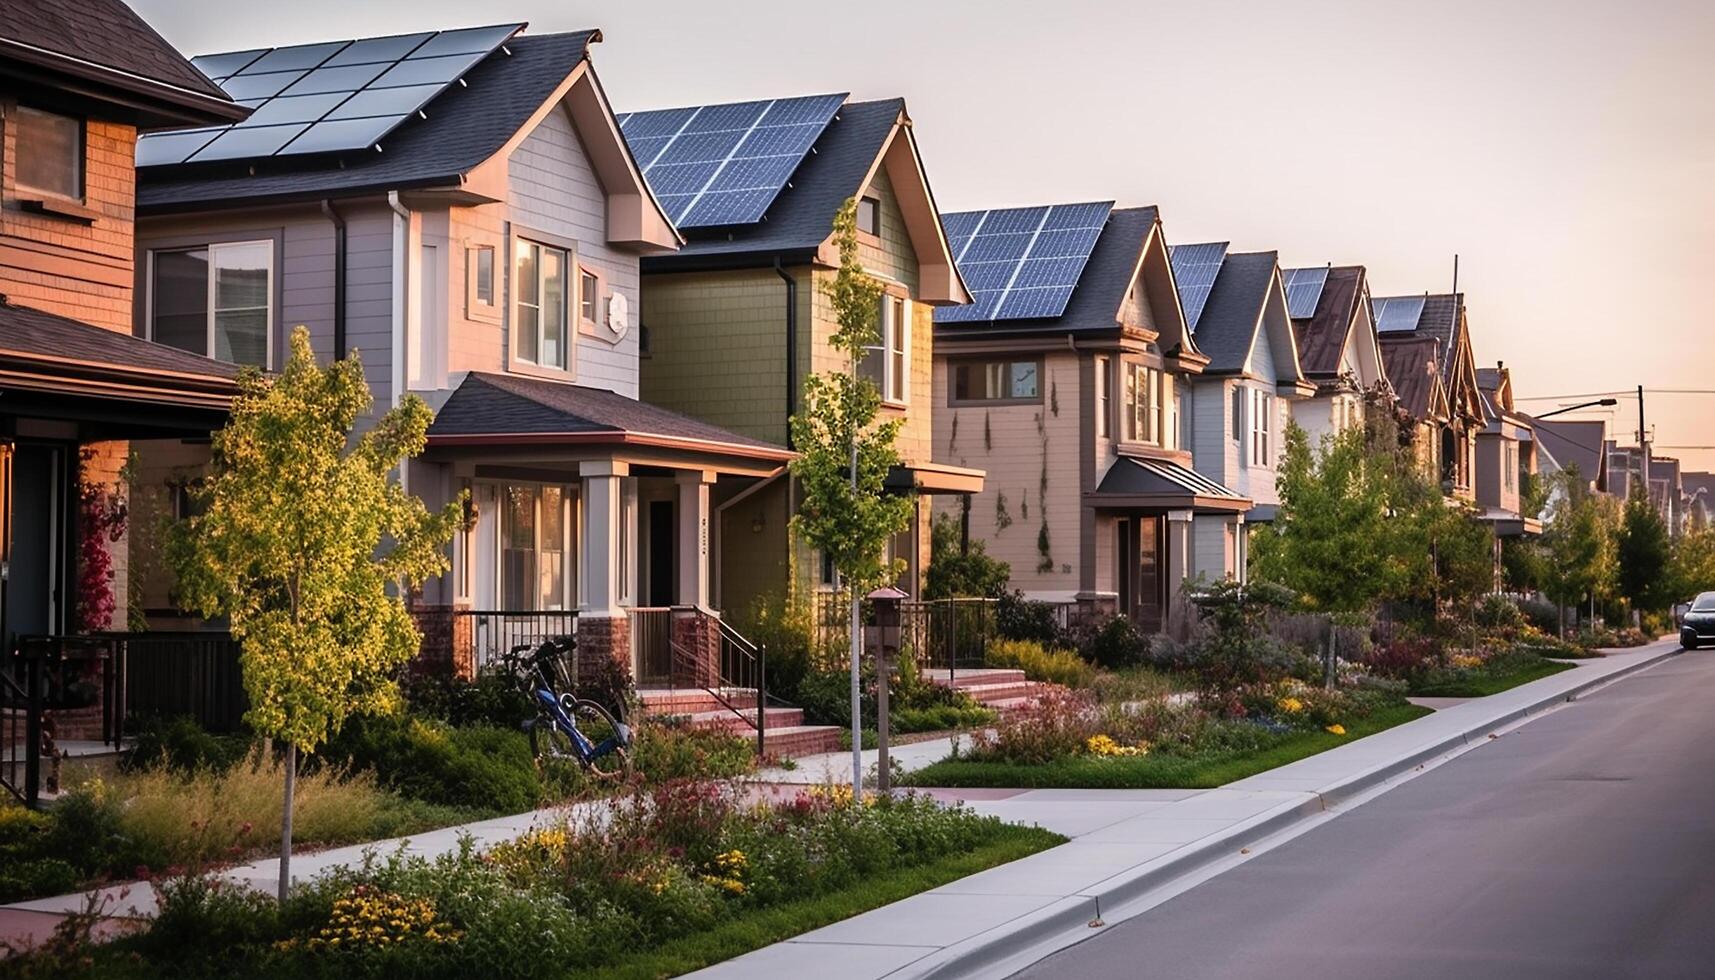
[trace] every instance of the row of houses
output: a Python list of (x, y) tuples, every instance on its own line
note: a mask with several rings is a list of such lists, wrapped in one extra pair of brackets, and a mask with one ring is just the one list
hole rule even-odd
[(877, 345), (862, 365), (902, 425), (891, 489), (916, 496), (913, 524), (888, 546), (907, 565), (900, 587), (921, 592), (934, 516), (952, 519), (1011, 566), (1014, 586), (1031, 596), (1162, 625), (1185, 581), (1246, 574), (1248, 529), (1276, 516), (1275, 475), (1289, 421), (1320, 438), (1380, 410), (1401, 412), (1423, 462), (1503, 536), (1540, 530), (1519, 500), (1527, 475), (1584, 460), (1575, 423), (1539, 424), (1515, 408), (1507, 368), (1479, 368), (1463, 293), (1374, 295), (1363, 265), (1283, 267), (1278, 254), (1172, 240), (1160, 209), (1109, 200), (947, 213), (938, 207), (905, 100), (795, 93), (737, 104), (636, 107), (604, 88), (592, 60), (601, 32), (529, 34), (516, 24), (217, 53), (186, 60), (118, 0), (0, 0), (0, 294), (0, 416), (5, 442), (5, 643), (77, 631), (78, 484), (132, 488), (129, 530), (110, 541), (114, 593), (156, 629), (202, 628), (173, 609), (172, 582), (142, 539), (150, 523), (185, 512), (241, 366), (279, 368), (289, 330), (303, 324), (323, 358), (360, 356), (380, 408), (416, 393), (436, 411), (427, 451), (401, 478), (432, 506), (469, 492), (472, 522), (451, 546), (452, 571), (416, 596), (429, 654), (462, 663), (531, 629), (577, 632), (583, 649), (625, 658), (642, 684), (671, 682), (677, 656), (714, 657), (735, 615), (769, 593), (837, 588), (831, 569), (787, 532), (796, 503), (787, 423), (806, 375), (840, 367), (824, 285), (838, 263), (830, 226), (841, 203), (855, 198), (863, 264), (885, 284)]

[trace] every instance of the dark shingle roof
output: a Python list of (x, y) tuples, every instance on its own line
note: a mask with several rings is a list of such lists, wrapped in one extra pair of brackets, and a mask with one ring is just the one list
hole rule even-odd
[[(1425, 296), (1423, 309), (1413, 330), (1388, 331), (1387, 336), (1418, 336), (1433, 338), (1438, 346), (1438, 357), (1444, 380), (1453, 369), (1453, 352), (1457, 345), (1456, 332), (1461, 323), (1455, 312), (1463, 306), (1463, 293), (1455, 294), (1430, 294)], [(1376, 301), (1390, 299), (1395, 297), (1379, 297)]]
[(1257, 333), (1263, 309), (1273, 282), (1278, 259), (1278, 252), (1229, 253), (1222, 264), (1193, 335), (1198, 350), (1210, 358), (1207, 370), (1213, 372), (1241, 371), (1244, 367)]
[(1094, 247), (1063, 314), (1057, 318), (937, 323), (936, 332), (956, 337), (984, 334), (1012, 334), (1046, 330), (1058, 332), (1115, 330), (1127, 291), (1130, 287), (1147, 239), (1157, 220), (1157, 207), (1114, 208)]
[[(426, 117), (406, 123), (384, 141), (383, 152), (365, 150), (358, 154), (307, 160), (278, 158), (227, 165), (185, 165), (139, 169), (138, 208), (144, 212), (161, 212), (240, 202), (303, 200), (451, 183), (493, 155), (516, 134), (584, 58), (598, 31), (579, 32), (517, 37), (507, 43), (512, 55), (497, 51), (463, 76), (467, 84), (450, 86), (423, 109)], [(252, 177), (247, 170), (254, 165), (260, 171)]]
[(1606, 437), (1606, 422), (1601, 420), (1531, 419), (1530, 423), (1536, 439), (1562, 467), (1575, 465), (1585, 481), (1596, 481), (1599, 477), (1604, 455), (1604, 444)]
[(0, 0), (0, 37), (91, 63), (229, 102), (224, 92), (182, 57), (179, 52), (124, 3), (117, 0)]
[(1314, 315), (1294, 321), (1301, 365), (1307, 376), (1333, 377), (1340, 372), (1343, 352), (1358, 313), (1357, 305), (1364, 296), (1365, 267), (1361, 266), (1330, 267)]
[(846, 199), (856, 194), (897, 121), (906, 110), (903, 98), (846, 104), (824, 130), (806, 160), (798, 166), (788, 185), (771, 204), (763, 221), (751, 225), (713, 230), (684, 229), (688, 242), (673, 254), (643, 257), (643, 271), (667, 271), (726, 259), (735, 261), (747, 255), (769, 255), (814, 250), (829, 236), (836, 211)]
[(218, 382), (236, 378), (239, 369), (234, 365), (200, 356), (124, 333), (108, 330), (77, 320), (29, 307), (13, 305), (0, 301), (0, 357), (11, 352), (29, 357), (79, 362), (124, 371), (167, 372), (199, 376)]
[(752, 449), (767, 449), (784, 458), (791, 454), (777, 445), (731, 432), (717, 426), (606, 390), (535, 378), (475, 372), (469, 374), (441, 408), (429, 430), (429, 436), (582, 435), (646, 435)]
[(1485, 392), (1498, 391), (1501, 381), (1501, 374), (1498, 368), (1478, 368), (1476, 371), (1478, 387)]
[(1385, 372), (1402, 407), (1415, 419), (1421, 420), (1429, 417), (1433, 407), (1434, 386), (1437, 380), (1437, 346), (1431, 338), (1389, 335), (1381, 337), (1380, 348)]

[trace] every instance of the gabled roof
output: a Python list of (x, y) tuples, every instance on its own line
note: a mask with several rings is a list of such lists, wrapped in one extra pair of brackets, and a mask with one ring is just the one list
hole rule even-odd
[(302, 157), (246, 159), (221, 163), (140, 167), (137, 209), (145, 214), (292, 201), (434, 187), (459, 187), (464, 177), (506, 147), (561, 88), (586, 59), (589, 45), (600, 40), (599, 30), (566, 33), (515, 37), (462, 76), (465, 84), (450, 86), (422, 108), (422, 116), (399, 127), (376, 150)]
[(1441, 385), (1438, 363), (1438, 346), (1432, 338), (1414, 337), (1383, 337), (1380, 346), (1387, 375), (1401, 406), (1416, 420), (1430, 420), (1442, 418), (1445, 409), (1437, 395)]
[(1243, 371), (1262, 324), (1262, 316), (1271, 291), (1277, 284), (1278, 252), (1228, 253), (1222, 262), (1193, 331), (1198, 350), (1209, 358), (1208, 373)]
[(512, 375), (470, 372), (438, 412), (428, 431), (430, 444), (469, 443), (619, 443), (707, 449), (758, 458), (788, 460), (793, 454), (780, 446), (750, 437), (604, 389)]
[(1250, 500), (1188, 467), (1170, 460), (1143, 457), (1121, 456), (1110, 467), (1094, 491), (1085, 495), (1086, 499), (1100, 501), (1105, 498), (1116, 505), (1147, 505), (1206, 512), (1241, 513), (1251, 508)]
[(1427, 294), (1420, 297), (1408, 296), (1376, 297), (1372, 301), (1376, 306), (1402, 300), (1422, 300), (1421, 311), (1415, 320), (1401, 320), (1388, 329), (1379, 331), (1383, 337), (1408, 334), (1435, 339), (1438, 346), (1438, 358), (1444, 375), (1453, 370), (1456, 350), (1464, 318), (1457, 315), (1464, 302), (1463, 293), (1455, 294)]
[(181, 350), (30, 307), (11, 305), (0, 298), (0, 389), (23, 389), (88, 397), (222, 408), (236, 391), (237, 366)]
[(1563, 468), (1574, 465), (1586, 481), (1595, 482), (1602, 479), (1606, 457), (1606, 422), (1602, 420), (1573, 420), (1559, 419), (1545, 420), (1531, 418), (1530, 422), (1536, 442)]
[(151, 126), (196, 124), (242, 119), (248, 113), (186, 61), (180, 53), (123, 2), (111, 0), (0, 0), (0, 61), (18, 61), (132, 96), (120, 103), (134, 111), (141, 110), (140, 123)]
[(1301, 365), (1306, 375), (1316, 378), (1326, 379), (1338, 376), (1342, 367), (1342, 357), (1350, 336), (1358, 323), (1360, 303), (1367, 302), (1366, 271), (1363, 266), (1330, 267), (1313, 316), (1294, 319)]

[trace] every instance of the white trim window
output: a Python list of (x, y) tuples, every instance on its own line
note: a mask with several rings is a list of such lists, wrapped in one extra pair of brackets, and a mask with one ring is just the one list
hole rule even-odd
[(505, 611), (534, 611), (561, 610), (576, 607), (576, 574), (575, 495), (569, 488), (556, 484), (509, 483), (498, 485), (500, 520), (496, 561), (497, 605)]
[(520, 360), (543, 367), (569, 369), (568, 311), (571, 306), (573, 255), (569, 250), (518, 238), (514, 249), (514, 312), (513, 319), (516, 355)]
[(1125, 364), (1126, 431), (1125, 439), (1171, 449), (1171, 432), (1167, 425), (1171, 420), (1165, 405), (1172, 396), (1171, 381), (1160, 369), (1139, 363)]
[(220, 243), (190, 248), (154, 250), (149, 254), (148, 337), (158, 343), (232, 363), (268, 368), (272, 361), (274, 269), (274, 245), (272, 240)]
[(1231, 420), (1230, 429), (1232, 442), (1242, 446), (1244, 442), (1244, 397), (1247, 389), (1240, 385), (1236, 385), (1232, 388), (1231, 397)]
[(871, 196), (862, 196), (857, 204), (855, 218), (856, 230), (864, 234), (879, 237), (881, 230), (881, 203), (878, 198)]
[(880, 319), (877, 342), (867, 346), (860, 367), (860, 375), (875, 384), (885, 403), (902, 406), (909, 400), (911, 302), (906, 298), (883, 294), (879, 306)]
[(1250, 465), (1264, 467), (1271, 465), (1273, 455), (1274, 397), (1271, 393), (1257, 389), (1251, 389), (1250, 430), (1251, 452)]
[(1100, 356), (1095, 359), (1095, 378), (1096, 392), (1095, 397), (1096, 433), (1099, 438), (1106, 438), (1110, 437), (1111, 394), (1110, 359), (1104, 356)]

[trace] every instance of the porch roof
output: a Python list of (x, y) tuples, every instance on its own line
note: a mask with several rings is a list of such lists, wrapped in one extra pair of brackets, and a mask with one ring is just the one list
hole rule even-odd
[(974, 494), (982, 491), (986, 474), (983, 470), (932, 462), (925, 463), (903, 464), (892, 467), (885, 481), (885, 490), (894, 493), (917, 492), (927, 494)]
[(1170, 460), (1122, 456), (1109, 469), (1094, 492), (1086, 495), (1086, 499), (1099, 506), (1135, 507), (1215, 513), (1244, 513), (1252, 507), (1252, 501), (1188, 467)]
[[(218, 425), (237, 389), (237, 366), (38, 309), (10, 304), (0, 297), (0, 391), (7, 395), (0, 407), (6, 414), (72, 418), (134, 424), (144, 428), (203, 428)], [(192, 409), (194, 417), (181, 418), (157, 411), (140, 417), (138, 407)]]
[(698, 450), (784, 462), (796, 455), (783, 447), (726, 430), (709, 423), (606, 390), (543, 379), (471, 371), (443, 405), (427, 433), (430, 447), (526, 445), (531, 444), (608, 444)]

